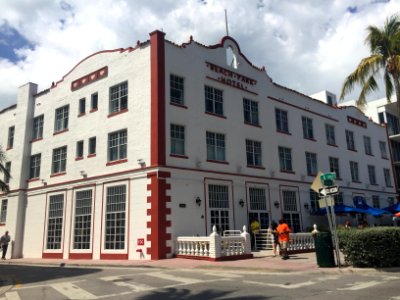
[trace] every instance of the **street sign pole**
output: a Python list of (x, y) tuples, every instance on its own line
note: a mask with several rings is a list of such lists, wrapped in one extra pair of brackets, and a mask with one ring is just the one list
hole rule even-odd
[[(328, 221), (330, 217), (332, 218), (330, 223), (332, 224), (331, 233), (332, 231), (332, 239), (335, 246), (335, 252), (336, 256), (337, 264), (339, 268), (341, 267), (340, 256), (340, 252), (339, 248), (337, 232), (336, 228), (336, 216), (334, 211), (334, 207), (330, 206), (331, 207), (327, 207), (327, 212), (329, 208), (330, 213), (328, 217)], [(330, 200), (334, 201), (333, 199)], [(333, 196), (328, 196), (331, 197)]]

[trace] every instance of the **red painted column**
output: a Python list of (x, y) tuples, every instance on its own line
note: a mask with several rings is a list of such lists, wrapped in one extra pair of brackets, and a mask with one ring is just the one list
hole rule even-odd
[[(164, 41), (165, 33), (158, 31), (150, 32), (151, 86), (151, 156), (150, 161), (152, 166), (160, 167), (165, 166), (166, 158), (165, 107), (166, 96), (165, 91), (165, 46)], [(151, 233), (147, 236), (147, 240), (151, 242), (151, 247), (147, 248), (147, 252), (150, 256), (152, 260), (164, 259), (171, 250), (166, 244), (171, 239), (171, 235), (167, 233), (167, 229), (171, 226), (170, 221), (167, 221), (167, 216), (170, 215), (170, 210), (167, 206), (167, 202), (171, 202), (166, 190), (170, 190), (170, 185), (166, 183), (166, 178), (170, 177), (170, 172), (155, 171), (146, 175), (150, 182), (147, 187), (151, 195), (147, 198), (147, 202), (150, 203), (150, 207), (146, 213), (150, 216), (150, 220), (147, 224), (147, 228), (149, 228)]]
[(164, 41), (165, 33), (159, 31), (150, 32), (151, 80), (151, 166), (162, 166), (166, 164), (165, 143), (165, 100), (165, 50)]

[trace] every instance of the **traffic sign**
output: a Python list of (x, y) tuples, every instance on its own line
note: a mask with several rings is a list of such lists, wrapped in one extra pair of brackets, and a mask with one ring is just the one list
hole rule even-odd
[(334, 179), (336, 179), (336, 173), (327, 173), (320, 175), (320, 179), (323, 186), (328, 187), (333, 186), (334, 184)]
[(327, 173), (320, 175), (320, 177), (321, 181), (328, 180), (332, 180), (336, 179), (336, 173), (332, 172), (334, 173)]
[(319, 196), (322, 197), (330, 195), (334, 195), (338, 193), (339, 187), (336, 185), (332, 186), (330, 186), (322, 188), (320, 188), (318, 192), (319, 192)]
[(322, 184), (320, 177), (323, 174), (320, 170), (314, 179), (312, 183), (310, 188), (314, 191), (318, 193), (319, 189), (323, 187)]
[(334, 204), (334, 199), (331, 197), (327, 197), (327, 199), (319, 199), (319, 207), (321, 208), (325, 208), (326, 206), (330, 206), (330, 207), (334, 206), (335, 202)]

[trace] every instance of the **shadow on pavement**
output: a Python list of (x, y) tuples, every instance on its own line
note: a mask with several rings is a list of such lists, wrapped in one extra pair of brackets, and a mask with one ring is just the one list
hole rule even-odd
[(102, 271), (100, 268), (74, 268), (72, 267), (64, 268), (62, 264), (59, 266), (42, 266), (12, 265), (8, 265), (2, 264), (0, 268), (0, 287), (5, 285), (12, 284), (14, 285), (21, 284), (38, 283), (53, 280), (73, 277), (77, 277), (95, 273)]
[[(177, 299), (184, 300), (188, 299), (193, 300), (218, 299), (235, 300), (244, 299), (243, 296), (231, 297), (228, 295), (236, 291), (222, 291), (212, 290), (202, 291), (196, 294), (191, 293), (191, 291), (186, 289), (177, 289), (171, 288), (161, 291), (155, 291), (147, 295), (142, 296), (135, 299), (142, 300), (175, 300)], [(246, 296), (245, 299), (256, 300), (261, 300), (270, 299), (270, 297), (260, 296)]]

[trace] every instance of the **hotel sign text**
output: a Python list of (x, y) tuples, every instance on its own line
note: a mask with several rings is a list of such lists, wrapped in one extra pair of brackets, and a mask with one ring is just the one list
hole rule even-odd
[(207, 78), (217, 81), (223, 84), (237, 88), (255, 94), (255, 93), (248, 90), (248, 86), (254, 86), (257, 84), (257, 80), (248, 77), (232, 71), (219, 66), (209, 62), (206, 62), (206, 65), (208, 68), (219, 76), (215, 78), (207, 76)]

